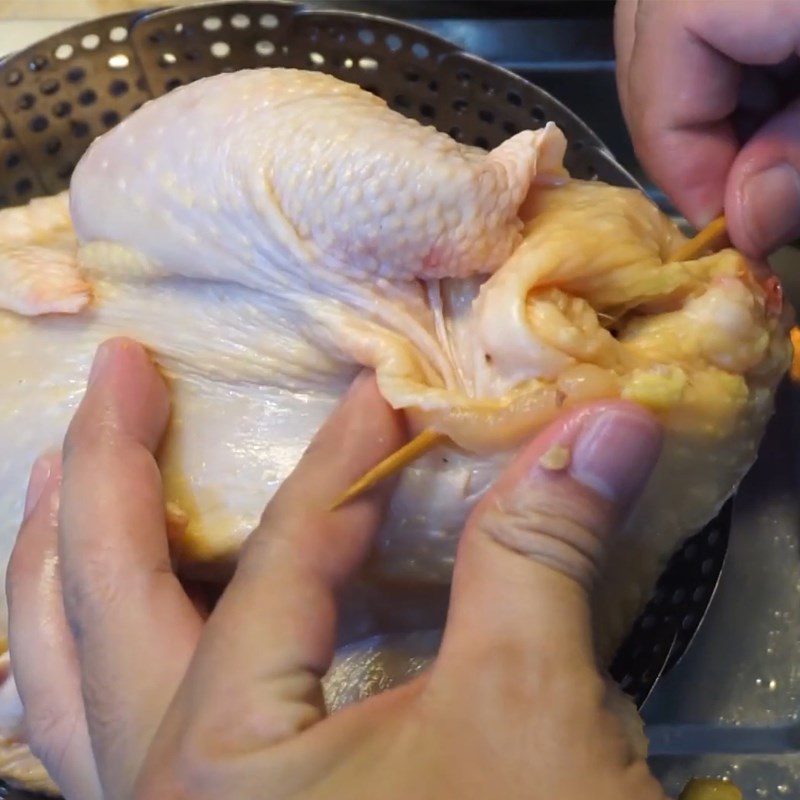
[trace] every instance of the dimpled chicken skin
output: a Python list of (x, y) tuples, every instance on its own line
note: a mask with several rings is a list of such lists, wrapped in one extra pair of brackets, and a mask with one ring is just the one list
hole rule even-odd
[[(373, 368), (386, 401), (405, 411), (411, 433), (434, 427), (451, 441), (424, 456), (402, 474), (364, 579), (374, 584), (447, 585), (457, 542), (466, 515), (519, 446), (564, 409), (593, 399), (623, 397), (649, 407), (665, 425), (665, 450), (653, 479), (599, 576), (595, 593), (597, 657), (606, 664), (644, 603), (669, 553), (713, 516), (752, 464), (788, 359), (787, 315), (775, 286), (733, 249), (683, 263), (669, 258), (684, 238), (675, 225), (638, 191), (570, 179), (562, 164), (567, 141), (555, 125), (516, 135), (488, 154), (392, 112), (379, 98), (326, 75), (265, 68), (207, 78), (152, 101), (94, 142), (76, 168), (69, 192), (0, 213), (0, 339), (4, 351), (0, 391), (0, 564), (5, 568), (22, 512), (26, 475), (38, 452), (59, 444), (81, 395), (95, 347), (111, 335), (127, 335), (146, 344), (169, 380), (174, 411), (160, 458), (174, 557), (184, 574), (223, 580), (263, 507), (359, 369)], [(385, 687), (425, 662), (430, 645), (412, 637), (385, 657), (370, 645), (339, 662), (328, 680), (329, 703), (335, 708), (371, 686)], [(0, 773), (25, 785), (55, 790), (24, 746), (13, 677), (0, 686), (0, 722), (5, 738)], [(409, 612), (392, 602), (397, 623), (422, 629), (432, 620)], [(369, 602), (358, 611), (360, 633), (374, 631)], [(496, 523), (523, 528), (526, 520), (507, 518)]]

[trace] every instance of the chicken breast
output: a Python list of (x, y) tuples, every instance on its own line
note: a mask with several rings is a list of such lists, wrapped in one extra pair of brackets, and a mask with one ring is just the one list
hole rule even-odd
[[(373, 368), (386, 401), (405, 411), (414, 432), (431, 426), (453, 440), (404, 470), (366, 578), (373, 584), (447, 585), (464, 517), (521, 444), (566, 407), (602, 397), (625, 397), (658, 413), (667, 431), (665, 453), (644, 498), (605, 568), (596, 592), (598, 657), (606, 664), (641, 608), (664, 561), (679, 543), (706, 523), (738, 484), (753, 460), (789, 355), (786, 320), (773, 284), (764, 283), (741, 255), (731, 249), (684, 264), (669, 258), (684, 237), (641, 192), (570, 179), (562, 164), (566, 141), (556, 126), (522, 132), (488, 154), (403, 117), (360, 88), (317, 73), (265, 68), (207, 78), (152, 101), (94, 143), (76, 168), (69, 194), (35, 200), (28, 207), (0, 212), (0, 330), (4, 375), (0, 391), (0, 565), (5, 567), (19, 522), (27, 473), (37, 453), (60, 442), (81, 395), (95, 346), (112, 335), (128, 335), (148, 345), (171, 380), (174, 413), (160, 462), (178, 562), (184, 573), (218, 579), (226, 574), (264, 506), (359, 368)], [(373, 645), (339, 662), (327, 684), (332, 707), (362, 692), (363, 665), (385, 677), (370, 682), (378, 689), (423, 663), (413, 636), (385, 661)], [(9, 710), (4, 728), (10, 755), (0, 772), (23, 783), (47, 783), (36, 761), (19, 759), (18, 717)], [(424, 629), (431, 614), (392, 603), (401, 624)], [(359, 631), (369, 631), (370, 603), (364, 604)], [(16, 701), (7, 679), (7, 710)]]

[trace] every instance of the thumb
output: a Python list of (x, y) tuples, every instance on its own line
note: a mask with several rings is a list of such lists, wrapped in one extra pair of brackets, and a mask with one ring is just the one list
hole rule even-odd
[(800, 235), (800, 107), (800, 101), (795, 101), (761, 127), (743, 148), (732, 165), (727, 181), (725, 200), (725, 211), (730, 237), (736, 247), (751, 256), (762, 257)]
[(661, 431), (655, 420), (640, 407), (619, 401), (594, 404), (573, 411), (550, 426), (519, 454), (469, 518), (457, 555), (450, 612), (439, 661), (453, 657), (461, 664), (487, 657), (499, 667), (504, 655), (512, 658), (514, 670), (542, 667), (542, 659), (594, 668), (589, 591), (611, 536), (647, 481), (660, 453)]

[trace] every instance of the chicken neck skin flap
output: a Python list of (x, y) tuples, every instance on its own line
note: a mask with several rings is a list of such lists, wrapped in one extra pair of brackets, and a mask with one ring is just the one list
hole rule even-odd
[[(25, 477), (36, 454), (58, 443), (79, 400), (96, 345), (112, 335), (129, 335), (150, 347), (170, 382), (174, 414), (160, 458), (175, 556), (186, 574), (224, 575), (267, 501), (360, 367), (372, 367), (388, 402), (406, 411), (412, 433), (430, 425), (453, 439), (404, 471), (375, 547), (370, 576), (376, 583), (447, 584), (464, 517), (521, 443), (566, 407), (602, 397), (626, 397), (652, 408), (666, 426), (666, 449), (655, 476), (598, 580), (596, 600), (598, 657), (606, 664), (641, 607), (668, 554), (715, 513), (750, 466), (771, 410), (775, 386), (789, 362), (785, 320), (742, 256), (731, 250), (684, 264), (669, 261), (683, 235), (640, 192), (569, 179), (561, 165), (566, 143), (556, 126), (519, 134), (489, 154), (405, 119), (359, 88), (316, 73), (270, 69), (215, 76), (152, 101), (93, 144), (74, 172), (66, 216), (66, 194), (0, 213), (0, 337), (5, 352), (0, 432), (6, 451), (0, 467), (0, 563), (5, 567), (22, 510)], [(430, 618), (392, 603), (395, 624), (424, 628)], [(361, 607), (358, 632), (368, 634), (376, 605)], [(340, 688), (347, 677), (340, 669), (328, 686)]]

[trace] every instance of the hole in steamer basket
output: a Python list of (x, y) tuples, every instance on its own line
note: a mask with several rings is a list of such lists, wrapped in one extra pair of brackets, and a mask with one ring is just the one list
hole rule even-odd
[(56, 93), (60, 89), (60, 84), (58, 80), (54, 78), (48, 78), (41, 83), (39, 88), (41, 93), (45, 95), (51, 95)]
[(109, 85), (109, 92), (112, 96), (117, 97), (124, 95), (129, 90), (129, 86), (127, 82), (120, 79), (115, 79)]
[(259, 56), (266, 57), (274, 54), (276, 47), (270, 40), (261, 40), (255, 43), (255, 51)]
[(210, 51), (213, 56), (220, 59), (228, 56), (231, 51), (230, 45), (227, 42), (219, 41), (213, 43), (210, 48)]
[(129, 64), (129, 59), (127, 55), (123, 54), (115, 54), (109, 58), (108, 63), (109, 67), (113, 69), (125, 69)]
[(74, 48), (69, 44), (65, 43), (58, 46), (55, 50), (54, 55), (57, 60), (67, 60), (72, 56), (74, 52)]
[(392, 52), (397, 52), (402, 46), (402, 41), (398, 35), (394, 34), (390, 34), (386, 36), (385, 41), (388, 49)]

